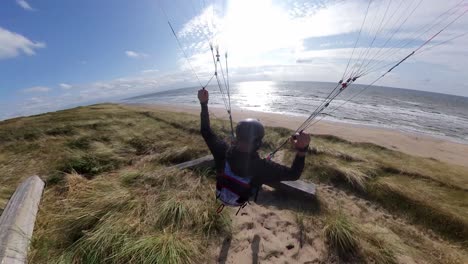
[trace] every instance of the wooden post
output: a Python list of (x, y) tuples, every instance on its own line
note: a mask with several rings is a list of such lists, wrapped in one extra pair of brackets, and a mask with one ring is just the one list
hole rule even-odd
[[(283, 181), (278, 183), (270, 184), (264, 184), (279, 190), (287, 191), (285, 192), (291, 191), (311, 196), (315, 196), (316, 190), (314, 183), (309, 183), (299, 180), (295, 181)], [(214, 166), (214, 160), (212, 155), (208, 155), (201, 158), (193, 160), (178, 164), (173, 167), (180, 169), (191, 169), (205, 167), (209, 167)]]
[(32, 176), (21, 183), (9, 201), (0, 218), (0, 263), (22, 264), (27, 262), (27, 253), (31, 237), (33, 232), (36, 216), (44, 187), (44, 182), (37, 176)]

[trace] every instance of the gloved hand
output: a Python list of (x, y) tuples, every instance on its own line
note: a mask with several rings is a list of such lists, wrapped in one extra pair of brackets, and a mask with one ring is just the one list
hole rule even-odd
[(296, 150), (303, 152), (305, 152), (307, 149), (310, 143), (311, 139), (309, 134), (302, 132), (301, 133), (297, 133), (297, 134), (291, 137), (291, 142)]
[(198, 92), (198, 98), (201, 104), (208, 103), (209, 98), (209, 94), (207, 90), (203, 89), (200, 89)]

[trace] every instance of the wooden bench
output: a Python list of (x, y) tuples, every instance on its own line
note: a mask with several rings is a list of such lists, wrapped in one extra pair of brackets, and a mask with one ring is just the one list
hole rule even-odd
[[(298, 192), (305, 195), (312, 196), (316, 195), (316, 189), (314, 184), (305, 182), (301, 180), (295, 181), (283, 181), (279, 183), (271, 184), (265, 184), (278, 190), (289, 192)], [(211, 154), (197, 159), (178, 164), (173, 167), (180, 169), (197, 169), (210, 167), (214, 167), (214, 160)]]
[(22, 264), (27, 262), (27, 253), (34, 227), (36, 216), (44, 187), (44, 182), (37, 176), (32, 176), (25, 180), (21, 184), (16, 190), (7, 204), (0, 218), (0, 263), (17, 264)]

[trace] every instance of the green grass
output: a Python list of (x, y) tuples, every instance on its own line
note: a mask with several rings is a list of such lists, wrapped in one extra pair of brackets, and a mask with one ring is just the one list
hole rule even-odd
[(359, 231), (356, 225), (347, 217), (343, 213), (339, 212), (329, 216), (326, 220), (325, 226), (323, 231), (327, 241), (332, 249), (336, 250), (339, 255), (344, 258), (349, 257), (354, 254), (358, 251), (358, 233)]

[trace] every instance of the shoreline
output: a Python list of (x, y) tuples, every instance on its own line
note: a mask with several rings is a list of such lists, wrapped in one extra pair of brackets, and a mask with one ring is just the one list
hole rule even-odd
[[(436, 134), (426, 133), (422, 131), (412, 130), (406, 130), (393, 127), (389, 126), (385, 126), (374, 124), (366, 124), (363, 122), (358, 122), (339, 120), (338, 119), (332, 120), (328, 119), (320, 120), (322, 122), (347, 126), (352, 126), (373, 129), (379, 129), (393, 131), (393, 132), (406, 134), (421, 137), (426, 137), (434, 139), (437, 139), (463, 145), (468, 145), (468, 141), (464, 141), (459, 138), (455, 138), (444, 135)], [(233, 114), (237, 111), (244, 111), (248, 112), (278, 115), (282, 116), (298, 118), (302, 119), (301, 122), (305, 120), (309, 115), (307, 115), (291, 112), (271, 112), (240, 108), (233, 108)], [(221, 106), (211, 106), (210, 109), (218, 108), (225, 111)], [(169, 104), (160, 103), (156, 103), (153, 105), (169, 106)], [(182, 107), (190, 107), (198, 108), (196, 107), (192, 105), (183, 104)], [(310, 128), (307, 130), (310, 131)]]
[[(395, 129), (370, 126), (341, 122), (323, 120), (306, 131), (310, 133), (321, 135), (333, 135), (352, 142), (364, 142), (373, 143), (394, 150), (403, 152), (407, 154), (423, 157), (436, 159), (451, 164), (467, 167), (466, 161), (468, 160), (468, 144), (456, 142), (428, 135), (402, 131)], [(258, 118), (264, 125), (289, 128), (294, 130), (304, 121), (304, 117), (283, 114), (262, 112), (238, 108), (233, 111), (233, 121), (238, 121), (250, 117)], [(198, 115), (200, 110), (199, 107), (187, 105), (179, 105), (175, 106), (168, 104), (124, 104), (125, 105), (135, 105), (155, 110), (174, 112), (180, 112)], [(215, 118), (227, 120), (227, 114), (223, 108), (209, 107), (211, 118)]]

